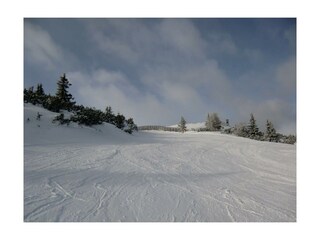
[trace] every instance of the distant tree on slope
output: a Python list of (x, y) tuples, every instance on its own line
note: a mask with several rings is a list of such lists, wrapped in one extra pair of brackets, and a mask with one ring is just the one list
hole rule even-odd
[(34, 87), (33, 86), (31, 87), (27, 90), (25, 87), (24, 92), (24, 102), (27, 103), (32, 103), (34, 106), (37, 102), (36, 95), (34, 91)]
[(247, 124), (245, 123), (238, 123), (240, 124), (236, 124), (233, 131), (234, 134), (241, 137), (246, 137), (247, 139), (248, 135), (248, 131)]
[(38, 105), (39, 104), (43, 104), (45, 101), (47, 97), (44, 91), (42, 84), (37, 84), (37, 87), (35, 92), (35, 96), (37, 100)]
[(265, 137), (265, 141), (274, 142), (278, 142), (278, 134), (276, 132), (275, 128), (274, 128), (272, 123), (270, 122), (272, 121), (267, 120), (266, 127)]
[(257, 126), (256, 121), (252, 113), (251, 113), (250, 117), (250, 121), (247, 130), (248, 128), (248, 137), (252, 139), (258, 139), (260, 138), (262, 134), (259, 132), (259, 128)]
[(182, 116), (181, 119), (178, 125), (179, 128), (182, 133), (184, 133), (187, 129), (186, 125), (186, 121)]
[(207, 129), (207, 130), (212, 131), (217, 131), (221, 129), (221, 122), (220, 118), (219, 118), (217, 113), (211, 113), (213, 114), (208, 114), (207, 116), (207, 120), (205, 124), (205, 125)]
[(71, 82), (70, 84), (68, 79), (67, 79), (65, 74), (62, 75), (64, 76), (61, 76), (59, 81), (57, 82), (58, 88), (57, 87), (56, 97), (59, 99), (60, 103), (60, 109), (64, 109), (70, 111), (74, 105), (76, 103), (72, 101), (74, 99), (70, 93), (69, 94), (68, 89), (71, 85)]

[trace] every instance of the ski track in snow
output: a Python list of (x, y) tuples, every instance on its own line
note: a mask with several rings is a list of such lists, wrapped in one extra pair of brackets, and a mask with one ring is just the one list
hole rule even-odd
[[(215, 133), (174, 133), (149, 131), (137, 133), (126, 141), (122, 139), (106, 140), (102, 138), (95, 141), (78, 141), (58, 144), (55, 138), (44, 142), (39, 136), (48, 137), (42, 132), (38, 135), (32, 135), (41, 139), (31, 142), (25, 139), (24, 156), (24, 221), (31, 222), (63, 221), (70, 222), (78, 221), (93, 222), (105, 221), (144, 222), (156, 222), (160, 221), (173, 222), (218, 221), (222, 222), (265, 221), (277, 222), (286, 221), (296, 221), (296, 166), (295, 161), (296, 153), (295, 146), (255, 141), (248, 139)], [(104, 137), (109, 138), (107, 133)]]

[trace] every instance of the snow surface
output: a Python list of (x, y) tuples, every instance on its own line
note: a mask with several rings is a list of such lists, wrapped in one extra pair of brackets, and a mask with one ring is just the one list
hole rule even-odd
[[(181, 133), (149, 131), (141, 132), (130, 135), (108, 124), (91, 128), (77, 125), (63, 126), (50, 123), (57, 114), (29, 104), (24, 105), (24, 220), (28, 222), (49, 221), (95, 221), (122, 221), (126, 222), (173, 221), (189, 222), (200, 221), (296, 221), (296, 148), (292, 145), (263, 142), (218, 133), (194, 132)], [(40, 121), (36, 120), (37, 111), (43, 115)]]
[[(186, 123), (187, 130), (191, 130), (195, 129), (204, 128), (205, 126), (205, 122), (201, 122), (197, 123)], [(170, 127), (178, 127), (178, 124), (173, 125), (169, 126)]]

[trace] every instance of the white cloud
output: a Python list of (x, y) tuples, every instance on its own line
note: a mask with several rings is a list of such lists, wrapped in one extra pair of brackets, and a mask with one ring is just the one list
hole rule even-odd
[(249, 122), (250, 114), (252, 112), (254, 116), (261, 131), (265, 131), (265, 125), (267, 120), (271, 121), (278, 132), (285, 134), (296, 134), (296, 122), (295, 118), (296, 112), (295, 105), (289, 103), (278, 98), (256, 101), (251, 100), (244, 97), (238, 97), (237, 100), (239, 107), (234, 109), (238, 117), (237, 121), (242, 122)]
[(296, 58), (294, 57), (292, 57), (288, 59), (277, 68), (276, 73), (276, 78), (277, 82), (282, 89), (285, 93), (292, 93), (296, 88)]
[[(232, 100), (235, 93), (229, 80), (215, 59), (208, 58), (206, 52), (209, 43), (202, 38), (200, 33), (190, 20), (182, 19), (166, 19), (154, 22), (150, 25), (142, 23), (136, 20), (122, 20), (109, 20), (105, 25), (89, 24), (88, 29), (98, 46), (108, 57), (115, 57), (135, 66), (137, 73), (136, 79), (128, 80), (123, 73), (102, 69), (95, 70), (88, 74), (87, 79), (94, 83), (84, 87), (78, 91), (82, 99), (86, 99), (96, 106), (103, 107), (108, 104), (135, 117), (138, 123), (147, 123), (159, 121), (172, 123), (182, 115), (188, 115), (193, 118), (192, 121), (204, 121), (208, 112), (220, 112), (223, 117), (226, 112), (235, 107), (236, 102)], [(237, 52), (237, 48), (229, 35), (222, 35), (215, 40), (223, 51), (233, 54)], [(134, 81), (139, 82), (141, 89), (135, 88)], [(229, 109), (223, 109), (221, 105), (227, 105)], [(97, 89), (98, 93), (94, 94), (93, 88)], [(96, 96), (100, 96), (104, 101), (99, 100)], [(155, 117), (159, 115), (159, 120)], [(133, 109), (137, 110), (136, 114)]]
[[(257, 106), (255, 111), (257, 116), (260, 120), (261, 121), (265, 121), (263, 122), (264, 126), (265, 124), (266, 119), (267, 119), (271, 120), (278, 132), (286, 134), (295, 134), (296, 132), (295, 115), (295, 110), (294, 106), (282, 100), (278, 99), (271, 99), (263, 102), (259, 105)], [(265, 127), (265, 125), (263, 129), (264, 131)]]
[(25, 21), (24, 30), (25, 56), (27, 56), (25, 60), (37, 65), (39, 65), (48, 69), (53, 69), (63, 58), (63, 50), (53, 41), (51, 37), (46, 31), (39, 27), (35, 25)]
[(93, 78), (94, 80), (101, 84), (128, 84), (128, 81), (126, 77), (123, 73), (115, 71), (111, 71), (111, 70), (108, 71), (104, 69), (99, 69), (93, 72)]
[[(173, 117), (172, 109), (168, 108), (152, 95), (142, 92), (132, 84), (121, 74), (115, 74), (112, 72), (105, 69), (97, 69), (88, 74), (83, 72), (72, 72), (68, 73), (68, 77), (73, 84), (73, 89), (74, 95), (79, 103), (98, 108), (104, 110), (106, 106), (111, 106), (116, 113), (119, 112), (128, 117), (133, 117), (136, 123), (141, 124), (155, 123), (159, 124), (163, 121), (170, 121)], [(123, 76), (115, 80), (115, 75), (118, 77), (118, 75)]]
[(179, 106), (189, 105), (192, 103), (194, 104), (201, 101), (200, 100), (198, 94), (193, 88), (188, 85), (185, 85), (177, 83), (166, 81), (161, 86), (162, 95), (161, 96), (165, 98), (166, 101)]
[(211, 49), (215, 52), (222, 53), (226, 54), (231, 55), (237, 54), (239, 51), (235, 43), (230, 34), (218, 31), (214, 31), (216, 32), (210, 34), (209, 39), (210, 37), (210, 43), (209, 41), (210, 46), (210, 50)]
[(139, 58), (138, 53), (133, 50), (128, 44), (124, 42), (119, 39), (112, 39), (106, 35), (105, 35), (101, 32), (98, 31), (94, 33), (93, 37), (99, 48), (107, 54), (107, 56), (116, 56), (123, 60), (125, 60), (128, 62), (132, 63), (136, 62)]
[(205, 43), (202, 39), (199, 32), (195, 27), (191, 21), (184, 19), (163, 19), (158, 26), (159, 30), (162, 44), (164, 44), (164, 47), (167, 47), (177, 51), (184, 56), (195, 58), (200, 58), (204, 57), (204, 51)]
[(24, 35), (25, 63), (32, 65), (35, 68), (41, 68), (44, 70), (60, 74), (75, 66), (79, 67), (79, 62), (73, 53), (59, 45), (46, 30), (39, 26), (28, 21), (24, 21)]
[[(69, 76), (75, 90), (75, 98), (81, 103), (103, 109), (108, 105), (129, 117), (133, 117), (138, 124), (174, 124), (182, 115), (189, 121), (204, 121), (207, 112), (218, 112), (221, 118), (233, 116), (232, 122), (248, 121), (251, 112), (255, 114), (263, 129), (266, 119), (270, 119), (280, 131), (295, 131), (295, 110), (281, 99), (281, 93), (285, 90), (289, 95), (296, 85), (291, 76), (295, 76), (292, 59), (279, 66), (276, 70), (270, 69), (263, 72), (263, 78), (260, 71), (247, 75), (239, 78), (246, 86), (239, 87), (234, 81), (230, 81), (225, 73), (216, 60), (208, 57), (206, 51), (208, 46), (213, 43), (205, 40), (191, 21), (183, 19), (173, 20), (174, 19), (155, 20), (150, 24), (145, 24), (137, 20), (120, 20), (116, 19), (108, 21), (101, 25), (96, 23), (88, 26), (89, 32), (94, 41), (107, 58), (116, 58), (122, 62), (124, 67), (134, 68), (134, 76), (130, 76), (130, 70), (112, 70), (104, 68), (95, 69), (88, 72), (84, 70), (77, 72), (71, 72)], [(221, 51), (226, 54), (237, 54), (239, 50), (230, 35), (220, 33), (210, 38)], [(240, 52), (256, 61), (263, 57), (259, 50), (246, 48)], [(272, 86), (271, 81), (275, 81), (280, 86), (278, 91), (276, 85)], [(276, 80), (271, 77), (275, 70)], [(263, 93), (264, 97), (258, 95)], [(256, 91), (253, 95), (251, 91)]]
[(243, 50), (243, 54), (249, 59), (253, 62), (261, 61), (263, 58), (263, 54), (261, 50), (257, 49), (249, 48), (247, 48)]
[(207, 59), (199, 63), (181, 65), (179, 66), (157, 66), (151, 67), (140, 73), (140, 77), (144, 84), (148, 86), (151, 90), (154, 89), (158, 89), (162, 92), (162, 87), (166, 85), (174, 85), (189, 86), (195, 89), (200, 90), (210, 90), (212, 95), (217, 96), (218, 95), (222, 97), (222, 92), (226, 92), (230, 87), (230, 83), (228, 79), (225, 75), (222, 69), (220, 69), (216, 61), (212, 59)]
[(195, 61), (197, 59), (203, 59), (205, 56), (205, 46), (206, 42), (202, 39), (198, 30), (190, 20), (184, 19), (169, 19), (153, 20), (153, 24), (146, 24), (136, 19), (111, 19), (102, 24), (98, 21), (91, 21), (86, 26), (95, 44), (109, 57), (115, 57), (124, 61), (127, 63), (139, 65), (142, 61), (146, 63), (169, 64), (177, 63), (181, 60)]
[[(195, 117), (199, 121), (204, 121), (207, 112), (216, 111), (215, 103), (222, 101), (229, 93), (221, 91), (222, 88), (215, 88), (219, 80), (221, 85), (229, 83), (223, 79), (213, 79), (223, 73), (213, 73), (221, 70), (212, 67), (216, 65), (209, 65), (203, 69), (199, 68), (190, 69), (184, 73), (172, 71), (166, 74), (163, 68), (163, 74), (159, 76), (160, 70), (153, 75), (145, 76), (149, 81), (149, 85), (138, 89), (123, 73), (111, 71), (106, 69), (97, 69), (89, 73), (83, 72), (71, 72), (67, 74), (69, 79), (73, 84), (73, 93), (78, 103), (103, 109), (110, 104), (116, 112), (120, 112), (128, 116), (133, 117), (138, 124), (173, 124), (178, 121), (181, 115), (189, 117)], [(202, 97), (203, 87), (217, 94), (213, 94), (209, 102)], [(163, 75), (168, 78), (162, 79)], [(141, 90), (146, 88), (147, 91)], [(188, 76), (192, 73), (194, 75)]]

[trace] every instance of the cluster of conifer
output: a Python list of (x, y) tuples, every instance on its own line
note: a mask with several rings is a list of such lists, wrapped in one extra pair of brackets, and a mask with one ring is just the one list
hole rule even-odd
[[(98, 109), (93, 108), (89, 107), (85, 107), (82, 105), (77, 105), (73, 98), (72, 94), (69, 93), (68, 89), (71, 85), (71, 84), (64, 73), (60, 78), (57, 83), (57, 90), (56, 95), (52, 96), (49, 94), (45, 94), (42, 84), (38, 84), (35, 90), (33, 86), (28, 89), (24, 89), (24, 102), (29, 103), (41, 105), (45, 108), (51, 111), (56, 112), (61, 114), (53, 119), (53, 122), (57, 122), (61, 124), (70, 124), (70, 122), (78, 122), (76, 123), (89, 126), (102, 124), (103, 122), (109, 123), (114, 125), (118, 128), (127, 132), (131, 134), (134, 130), (137, 130), (137, 127), (132, 118), (126, 119), (123, 115), (119, 113), (116, 116), (113, 112), (110, 106), (106, 107), (104, 112)], [(72, 113), (70, 118), (65, 118), (63, 111), (67, 111)]]
[(276, 131), (271, 121), (267, 120), (266, 124), (266, 128), (264, 132), (260, 131), (256, 123), (256, 121), (252, 113), (250, 116), (249, 124), (242, 123), (238, 124), (232, 129), (232, 133), (238, 136), (249, 138), (262, 141), (277, 142), (292, 144), (296, 143), (296, 136), (294, 135), (286, 135), (278, 133)]
[[(221, 121), (217, 113), (212, 113), (207, 115), (207, 119), (205, 123), (205, 127), (196, 129), (199, 131), (220, 131), (224, 133), (231, 134), (238, 136), (252, 139), (261, 141), (278, 142), (292, 144), (296, 142), (296, 135), (286, 135), (277, 133), (271, 121), (267, 120), (266, 124), (266, 128), (264, 132), (260, 131), (257, 125), (255, 117), (251, 113), (249, 123), (240, 123), (235, 125), (235, 127), (230, 127), (228, 118), (225, 123)], [(182, 116), (178, 126), (181, 132), (185, 132), (187, 128), (186, 127), (186, 121)]]

